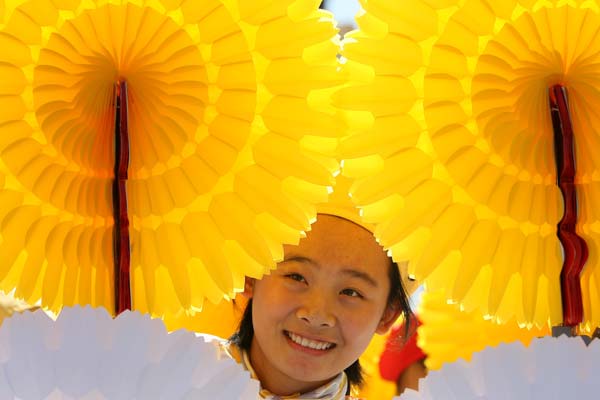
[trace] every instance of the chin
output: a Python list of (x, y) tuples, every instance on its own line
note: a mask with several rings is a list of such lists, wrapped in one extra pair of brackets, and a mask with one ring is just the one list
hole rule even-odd
[(295, 363), (285, 366), (285, 371), (289, 377), (297, 381), (309, 383), (319, 383), (317, 387), (324, 383), (325, 383), (336, 377), (344, 368), (339, 369), (335, 368), (331, 368), (331, 363), (326, 360), (322, 360), (320, 365), (330, 367), (326, 369), (320, 368), (314, 364), (305, 364)]

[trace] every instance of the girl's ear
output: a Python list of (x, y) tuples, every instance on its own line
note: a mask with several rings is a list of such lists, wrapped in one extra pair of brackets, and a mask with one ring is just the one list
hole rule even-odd
[(381, 334), (385, 334), (391, 327), (400, 315), (401, 315), (402, 311), (398, 305), (388, 305), (385, 310), (379, 323), (376, 330), (376, 333)]
[(247, 299), (251, 299), (253, 295), (253, 289), (255, 281), (255, 279), (253, 278), (245, 277), (245, 281), (244, 290), (241, 294), (243, 296)]

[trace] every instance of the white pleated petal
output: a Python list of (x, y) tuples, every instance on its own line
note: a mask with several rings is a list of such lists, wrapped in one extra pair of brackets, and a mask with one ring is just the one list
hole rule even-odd
[(563, 336), (558, 338), (548, 337), (535, 339), (528, 348), (519, 342), (490, 347), (474, 355), (470, 363), (463, 360), (450, 364), (446, 364), (439, 370), (433, 371), (419, 383), (419, 391), (408, 390), (401, 396), (394, 399), (411, 400), (442, 399), (449, 400), (455, 399), (468, 400), (482, 399), (491, 400), (535, 400), (597, 398), (600, 391), (600, 382), (595, 372), (600, 366), (600, 340), (594, 340), (588, 346), (578, 337), (570, 338)]
[(0, 399), (31, 400), (109, 399), (113, 400), (138, 399), (150, 400), (185, 399), (255, 399), (259, 389), (259, 383), (251, 379), (249, 373), (233, 360), (222, 357), (217, 344), (183, 330), (167, 333), (162, 321), (136, 312), (125, 312), (113, 320), (104, 308), (64, 308), (55, 322), (42, 311), (18, 314), (6, 320), (0, 328)]

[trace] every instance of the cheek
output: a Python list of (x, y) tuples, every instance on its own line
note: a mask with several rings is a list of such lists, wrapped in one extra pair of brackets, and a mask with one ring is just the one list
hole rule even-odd
[(255, 323), (255, 331), (266, 325), (272, 326), (272, 325), (282, 321), (291, 311), (292, 303), (284, 291), (280, 290), (279, 286), (273, 285), (258, 285), (255, 289), (253, 297), (253, 319)]
[(347, 308), (344, 312), (344, 318), (342, 323), (344, 327), (345, 336), (351, 335), (356, 338), (356, 341), (368, 344), (377, 330), (383, 316), (387, 303), (387, 296), (382, 295), (372, 299), (360, 307), (352, 308)]
[(277, 311), (267, 303), (265, 304), (260, 297), (253, 297), (253, 307), (252, 314), (254, 332), (255, 338), (260, 344), (262, 348), (268, 343), (272, 341), (272, 336), (277, 329), (278, 321)]
[(340, 323), (346, 340), (350, 341), (360, 346), (364, 345), (366, 347), (377, 329), (380, 319), (376, 310), (372, 308), (366, 308), (362, 310), (352, 310), (344, 313), (343, 319), (340, 319)]

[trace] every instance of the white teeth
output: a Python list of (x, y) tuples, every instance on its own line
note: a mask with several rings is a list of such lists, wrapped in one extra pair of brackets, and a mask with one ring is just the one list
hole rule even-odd
[(312, 348), (313, 349), (322, 350), (330, 348), (333, 344), (331, 343), (311, 340), (297, 335), (288, 331), (288, 335), (292, 341), (304, 347)]

